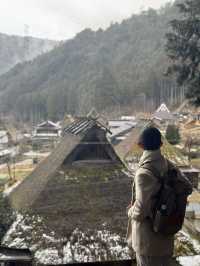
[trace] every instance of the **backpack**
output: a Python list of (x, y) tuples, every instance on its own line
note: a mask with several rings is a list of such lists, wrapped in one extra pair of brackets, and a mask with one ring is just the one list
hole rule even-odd
[[(153, 175), (153, 176), (157, 178), (160, 184), (160, 188), (157, 194), (152, 198), (152, 202), (150, 219), (153, 231), (153, 232), (158, 233), (165, 235), (173, 235), (177, 233), (181, 229), (184, 222), (185, 213), (187, 204), (187, 199), (188, 195), (192, 193), (192, 188), (190, 183), (185, 176), (182, 176), (181, 172), (174, 167), (172, 168), (168, 167), (168, 171), (162, 177), (160, 174), (157, 169), (156, 169), (151, 166), (147, 165), (143, 165), (142, 168), (149, 170)], [(182, 191), (180, 191), (180, 183), (183, 187)], [(179, 182), (183, 178), (184, 182)]]

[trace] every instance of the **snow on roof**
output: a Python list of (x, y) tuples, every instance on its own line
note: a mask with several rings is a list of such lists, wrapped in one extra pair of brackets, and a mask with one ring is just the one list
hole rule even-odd
[(173, 120), (174, 118), (172, 114), (168, 108), (165, 103), (162, 103), (160, 106), (155, 112), (152, 117), (153, 118), (160, 120)]
[(33, 133), (33, 138), (38, 137), (45, 137), (43, 138), (48, 137), (58, 137), (58, 134), (56, 133), (35, 133), (34, 135)]
[(117, 120), (113, 120), (109, 121), (109, 126), (110, 130), (112, 133), (111, 138), (112, 136), (112, 138), (121, 134), (123, 134), (127, 132), (127, 131), (132, 129), (132, 128), (136, 126), (137, 123), (135, 121)]
[(156, 112), (166, 112), (170, 113), (169, 109), (168, 108), (165, 103), (162, 103), (158, 109), (157, 108)]
[[(62, 238), (53, 231), (49, 230), (46, 226), (43, 226), (44, 220), (39, 215), (29, 216), (28, 213), (25, 217), (18, 213), (16, 220), (6, 234), (3, 240), (4, 245), (11, 247), (19, 248), (29, 246), (30, 250), (34, 250), (33, 255), (36, 261), (42, 264), (55, 265), (63, 263), (86, 262), (94, 262), (101, 260), (103, 258), (107, 260), (113, 260), (126, 259), (130, 258), (128, 248), (123, 241), (123, 237), (115, 233), (105, 229), (100, 230), (96, 230), (83, 231), (77, 228), (72, 231), (69, 238), (63, 237)], [(59, 246), (62, 246), (62, 255), (59, 251)]]
[(122, 116), (121, 119), (123, 120), (127, 120), (132, 121), (136, 119), (136, 117), (134, 116)]
[(49, 120), (48, 120), (46, 121), (45, 121), (37, 125), (37, 128), (47, 126), (56, 127), (54, 128), (60, 129), (60, 125), (59, 127), (58, 123), (55, 123)]

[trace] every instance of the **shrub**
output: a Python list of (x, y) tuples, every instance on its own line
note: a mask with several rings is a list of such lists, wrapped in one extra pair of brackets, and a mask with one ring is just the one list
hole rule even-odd
[(167, 129), (166, 130), (166, 138), (170, 144), (174, 145), (179, 143), (181, 138), (180, 136), (179, 129), (176, 125), (168, 125)]

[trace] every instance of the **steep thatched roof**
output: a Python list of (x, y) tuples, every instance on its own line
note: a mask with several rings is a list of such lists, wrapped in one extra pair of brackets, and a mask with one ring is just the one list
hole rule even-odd
[[(120, 157), (124, 160), (128, 159), (132, 159), (136, 161), (138, 161), (142, 154), (142, 149), (137, 145), (137, 141), (140, 133), (145, 127), (149, 126), (153, 126), (158, 127), (156, 124), (151, 121), (147, 121), (145, 122), (143, 121), (138, 124), (132, 131), (128, 138), (123, 141), (117, 146), (116, 147), (116, 151)], [(178, 166), (181, 167), (185, 167), (189, 166), (189, 163), (187, 158), (174, 146), (170, 144), (167, 140), (163, 134), (162, 137), (163, 145), (161, 149), (164, 156), (173, 162)]]
[[(114, 165), (118, 165), (122, 166), (123, 164), (108, 141), (106, 137), (106, 128), (98, 122), (92, 119), (87, 118), (75, 122), (65, 128), (63, 137), (61, 141), (58, 145), (46, 159), (40, 163), (36, 169), (20, 184), (16, 187), (10, 195), (11, 202), (15, 209), (25, 209), (30, 207), (37, 199), (44, 189), (51, 178), (56, 175), (60, 168), (65, 164), (65, 171), (72, 166), (73, 162), (77, 160), (78, 155), (81, 154), (81, 163), (85, 161), (82, 158), (82, 157), (87, 155), (87, 150), (88, 144), (93, 144), (92, 148), (93, 150), (95, 145), (102, 149), (103, 155), (106, 154), (106, 159), (108, 158), (110, 164)], [(102, 166), (109, 163), (101, 157), (97, 163)], [(87, 167), (91, 167), (94, 163), (94, 161), (90, 160), (86, 156)]]
[[(66, 135), (62, 139), (54, 151), (43, 161), (36, 168), (27, 178), (23, 180), (21, 184), (16, 187), (10, 195), (10, 199), (13, 205), (17, 210), (21, 206), (30, 206), (42, 191), (49, 180), (50, 177), (57, 169), (62, 163), (66, 157), (74, 148), (80, 141), (80, 137), (79, 136), (72, 138)], [(20, 195), (24, 195), (24, 198)]]
[(199, 131), (200, 127), (200, 121), (198, 120), (191, 120), (187, 122), (184, 126), (184, 128), (188, 130), (189, 129), (190, 130), (192, 130), (195, 129), (193, 130), (198, 129)]
[(162, 103), (160, 106), (155, 112), (152, 117), (153, 119), (157, 119), (162, 121), (165, 120), (174, 120), (174, 118), (172, 114), (168, 108), (165, 103)]
[(141, 131), (143, 128), (145, 124), (140, 122), (133, 128), (132, 129), (128, 137), (126, 138), (117, 145), (116, 144), (115, 149), (117, 153), (120, 157), (120, 158), (124, 159), (129, 153), (132, 146), (133, 147), (137, 142), (138, 136), (140, 135)]
[[(89, 119), (83, 119), (66, 127), (61, 142), (48, 158), (39, 165), (32, 174), (25, 179), (10, 195), (10, 199), (13, 207), (19, 211), (18, 219), (4, 240), (6, 245), (24, 245), (34, 250), (36, 256), (42, 251), (50, 250), (54, 249), (59, 255), (63, 255), (65, 250), (67, 250), (67, 256), (66, 261), (74, 261), (78, 259), (73, 254), (83, 254), (83, 245), (89, 252), (92, 261), (97, 261), (101, 255), (103, 250), (105, 256), (112, 260), (122, 257), (122, 253), (125, 248), (124, 239), (127, 224), (126, 207), (131, 199), (131, 185), (132, 177), (128, 174), (124, 165), (115, 152), (112, 146), (108, 141), (106, 137), (107, 130), (104, 126)], [(111, 246), (119, 248), (120, 241), (120, 251), (112, 255)], [(113, 241), (114, 236), (117, 241)]]

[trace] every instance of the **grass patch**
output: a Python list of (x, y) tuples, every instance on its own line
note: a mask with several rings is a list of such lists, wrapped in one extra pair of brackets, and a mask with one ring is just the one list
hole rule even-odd
[(3, 180), (8, 178), (8, 175), (6, 174), (0, 174), (0, 183), (2, 179)]

